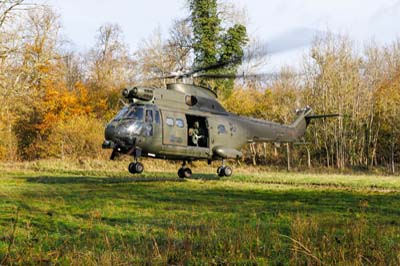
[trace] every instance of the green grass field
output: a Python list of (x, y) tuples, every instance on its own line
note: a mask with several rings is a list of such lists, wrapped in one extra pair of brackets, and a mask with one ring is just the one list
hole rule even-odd
[(369, 175), (334, 175), (275, 172), (254, 173), (259, 170), (237, 169), (232, 178), (219, 178), (213, 174), (215, 169), (202, 165), (193, 168), (194, 172), (205, 172), (183, 181), (176, 178), (175, 166), (165, 165), (166, 174), (150, 166), (151, 172), (134, 178), (125, 171), (126, 163), (106, 163), (98, 162), (72, 165), (58, 161), (0, 165), (0, 265), (400, 265), (400, 177)]

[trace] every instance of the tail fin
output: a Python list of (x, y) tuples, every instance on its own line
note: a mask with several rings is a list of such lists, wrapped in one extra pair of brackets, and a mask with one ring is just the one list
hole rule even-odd
[(304, 134), (309, 123), (309, 121), (307, 117), (312, 116), (314, 115), (313, 111), (308, 105), (307, 107), (300, 109), (296, 110), (297, 117), (296, 119), (289, 127), (293, 129), (293, 134), (291, 137), (293, 142), (299, 140)]
[(291, 124), (291, 127), (297, 128), (300, 127), (305, 129), (309, 123), (310, 119), (308, 118), (314, 116), (314, 114), (312, 108), (308, 106), (305, 106), (307, 107), (301, 109), (297, 109), (296, 112), (297, 117), (295, 121)]
[(312, 119), (321, 119), (341, 116), (338, 114), (333, 114), (315, 115), (311, 107), (307, 106), (304, 108), (296, 110), (297, 117), (296, 119), (290, 126), (295, 129), (297, 137), (303, 136), (304, 133), (307, 127), (310, 123)]

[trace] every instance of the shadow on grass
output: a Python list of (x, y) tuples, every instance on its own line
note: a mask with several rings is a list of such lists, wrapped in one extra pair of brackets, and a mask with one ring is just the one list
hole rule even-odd
[[(258, 212), (293, 211), (322, 212), (331, 211), (346, 212), (350, 210), (359, 211), (359, 202), (366, 199), (372, 204), (367, 210), (373, 212), (378, 211), (387, 212), (400, 216), (399, 204), (400, 195), (396, 193), (384, 194), (369, 194), (343, 191), (297, 190), (293, 191), (255, 190), (249, 190), (205, 186), (200, 184), (193, 186), (189, 184), (181, 186), (162, 186), (163, 182), (186, 183), (186, 179), (167, 177), (83, 177), (69, 176), (61, 177), (42, 176), (26, 178), (29, 183), (56, 185), (57, 195), (73, 202), (82, 199), (95, 203), (98, 199), (114, 201), (118, 198), (125, 199), (135, 199), (137, 205), (144, 207), (152, 207), (163, 202), (185, 208), (195, 206), (207, 207), (217, 212), (222, 211), (252, 208)], [(213, 174), (194, 174), (192, 180), (220, 180)], [(85, 185), (86, 193), (69, 190), (67, 185), (77, 185)], [(39, 195), (43, 197), (46, 193), (49, 198), (54, 196), (55, 191), (47, 191)], [(37, 197), (36, 192), (32, 191), (24, 195), (31, 197)], [(99, 185), (111, 185), (98, 190)]]
[(215, 174), (204, 174), (198, 173), (200, 174), (193, 174), (191, 178), (187, 178), (189, 179), (198, 180), (220, 180), (221, 178)]
[(134, 177), (130, 176), (124, 177), (108, 177), (86, 176), (56, 176), (58, 177), (51, 176), (47, 176), (29, 177), (25, 178), (28, 182), (32, 183), (51, 184), (114, 184), (123, 183), (146, 182), (184, 182), (189, 179), (194, 180), (220, 180), (221, 178), (214, 174), (200, 174), (195, 174), (190, 178), (185, 179), (181, 178), (153, 176), (138, 176)]
[(30, 177), (26, 178), (27, 182), (33, 183), (50, 184), (116, 184), (123, 183), (146, 182), (182, 182), (186, 180), (182, 179), (176, 178), (152, 177), (99, 177), (83, 176), (81, 177), (73, 176), (57, 177), (45, 176), (38, 177)]

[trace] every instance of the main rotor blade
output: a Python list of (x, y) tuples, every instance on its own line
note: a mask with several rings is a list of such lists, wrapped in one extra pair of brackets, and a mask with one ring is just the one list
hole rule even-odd
[(150, 78), (147, 80), (166, 79), (181, 78), (193, 76), (195, 74), (199, 72), (217, 69), (219, 69), (231, 64), (239, 63), (242, 60), (239, 58), (234, 58), (234, 59), (222, 62), (218, 62), (218, 63), (207, 66), (196, 68), (190, 71), (185, 72), (181, 73), (172, 73), (167, 75), (156, 77)]
[(161, 76), (153, 77), (145, 79), (145, 80), (149, 81), (154, 80), (169, 79), (173, 79), (179, 77), (180, 73), (179, 75), (177, 74), (169, 74), (171, 75), (167, 75)]
[(197, 68), (185, 74), (189, 76), (202, 71), (206, 71), (215, 69), (219, 69), (231, 64), (233, 64), (240, 63), (241, 59), (242, 58), (233, 58), (233, 59), (221, 62), (207, 66)]
[(214, 79), (260, 79), (264, 78), (271, 79), (276, 78), (280, 75), (276, 73), (262, 73), (260, 74), (199, 74), (195, 76), (196, 78), (201, 77), (199, 78)]

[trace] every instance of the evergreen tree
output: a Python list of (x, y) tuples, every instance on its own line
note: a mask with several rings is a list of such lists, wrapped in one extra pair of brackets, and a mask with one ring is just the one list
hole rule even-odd
[(221, 22), (218, 16), (217, 7), (217, 0), (190, 0), (190, 4), (191, 18), (193, 30), (193, 46), (195, 57), (195, 67), (203, 67), (215, 64), (217, 63), (218, 49), (217, 50), (221, 29)]
[[(208, 73), (225, 74), (235, 74), (243, 56), (243, 48), (248, 42), (246, 27), (244, 25), (236, 24), (226, 30), (221, 26), (222, 22), (218, 14), (218, 6), (216, 0), (189, 0), (189, 6), (191, 14), (191, 18), (193, 31), (193, 46), (195, 58), (194, 65), (197, 68), (221, 64), (224, 68), (213, 70), (208, 70)], [(219, 92), (226, 97), (230, 96), (233, 86), (233, 79), (228, 79), (221, 81), (213, 83)]]

